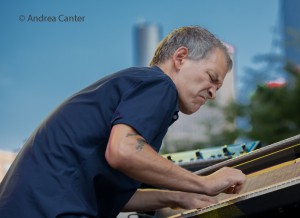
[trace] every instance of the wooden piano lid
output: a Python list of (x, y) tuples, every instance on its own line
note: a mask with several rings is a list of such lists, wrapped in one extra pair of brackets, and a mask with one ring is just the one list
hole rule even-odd
[[(203, 218), (208, 217), (224, 218), (243, 217), (270, 217), (271, 214), (274, 217), (288, 217), (290, 212), (296, 210), (300, 211), (300, 135), (297, 135), (251, 152), (246, 154), (211, 166), (195, 172), (194, 173), (198, 175), (207, 175), (225, 166), (234, 167), (242, 170), (247, 176), (246, 184), (239, 194), (231, 195), (225, 194), (221, 194), (217, 196), (219, 203), (202, 209), (188, 210), (182, 210), (175, 215), (176, 211), (163, 211), (170, 214), (168, 218), (193, 217), (199, 217)], [(284, 216), (279, 216), (281, 212)], [(288, 209), (288, 211), (283, 211)]]
[(297, 159), (300, 155), (300, 134), (295, 136), (272, 144), (258, 149), (244, 155), (239, 156), (235, 158), (224, 161), (208, 167), (194, 172), (195, 174), (200, 175), (208, 175), (225, 166), (238, 168), (242, 170), (246, 174), (252, 173), (259, 170), (279, 164), (288, 161)]
[[(247, 217), (288, 217), (296, 212), (299, 213), (300, 207), (300, 162), (299, 159), (291, 161), (259, 171), (248, 176), (246, 184), (241, 193), (232, 195), (220, 194), (218, 197), (219, 203), (200, 209), (189, 210), (169, 216), (168, 218), (186, 218), (188, 217), (193, 218), (197, 217), (206, 218), (224, 218)], [(174, 210), (172, 214), (176, 213)]]

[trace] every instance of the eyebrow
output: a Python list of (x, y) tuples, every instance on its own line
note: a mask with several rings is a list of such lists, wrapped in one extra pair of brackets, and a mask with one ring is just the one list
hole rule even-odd
[(219, 74), (213, 70), (208, 70), (207, 73), (214, 78), (213, 80), (217, 82), (222, 83), (220, 82), (221, 80)]

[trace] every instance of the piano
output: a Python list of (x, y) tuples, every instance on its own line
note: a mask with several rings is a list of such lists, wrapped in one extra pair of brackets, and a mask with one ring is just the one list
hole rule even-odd
[(197, 218), (224, 218), (247, 217), (300, 217), (300, 134), (258, 149), (246, 154), (213, 165), (194, 172), (196, 174), (200, 176), (207, 175), (225, 166), (232, 167), (242, 170), (247, 176), (247, 180), (243, 188), (239, 194), (219, 194), (217, 197), (218, 203), (201, 209), (187, 210), (175, 210), (168, 208), (161, 209), (156, 212), (156, 217), (181, 218)]

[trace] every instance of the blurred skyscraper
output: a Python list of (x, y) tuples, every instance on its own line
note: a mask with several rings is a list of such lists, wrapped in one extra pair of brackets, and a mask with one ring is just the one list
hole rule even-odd
[(284, 56), (287, 61), (291, 61), (296, 64), (300, 65), (300, 0), (281, 0), (281, 10), (282, 38), (284, 42), (284, 48), (283, 50)]
[(149, 64), (151, 60), (156, 48), (158, 44), (162, 38), (161, 36), (162, 34), (161, 28), (160, 26), (156, 24), (143, 22), (140, 22), (134, 26), (134, 47), (135, 45), (134, 52), (134, 65), (137, 66), (149, 66)]
[[(286, 80), (289, 84), (293, 84), (293, 78), (284, 69), (288, 61), (300, 66), (300, 0), (278, 0), (279, 6), (279, 12), (274, 29), (270, 53), (264, 54), (267, 56), (254, 56), (256, 62), (255, 67), (250, 67), (244, 72), (239, 72), (239, 87), (237, 99), (241, 104), (249, 104), (251, 95), (255, 92), (258, 85), (268, 83), (277, 83), (275, 82), (284, 83)], [(249, 128), (246, 123), (250, 123), (247, 119), (243, 118), (238, 120), (238, 126), (241, 128)]]

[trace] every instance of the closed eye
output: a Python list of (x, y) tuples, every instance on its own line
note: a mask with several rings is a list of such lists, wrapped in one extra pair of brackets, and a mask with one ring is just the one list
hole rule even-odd
[(210, 74), (209, 75), (211, 82), (215, 84), (219, 84), (219, 80), (215, 78), (215, 77)]
[(219, 90), (221, 88), (222, 84), (219, 80), (219, 79), (214, 77), (211, 73), (208, 72), (209, 78), (210, 76), (211, 83), (216, 84), (214, 85), (218, 85), (217, 86), (216, 90)]
[(208, 74), (212, 83), (215, 83), (215, 79), (209, 72)]

